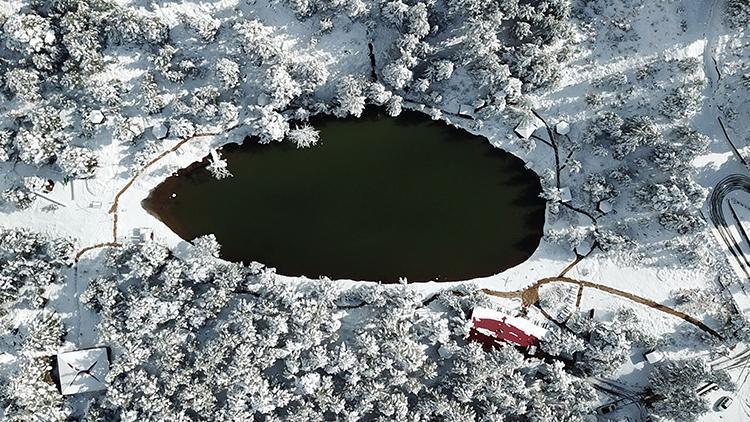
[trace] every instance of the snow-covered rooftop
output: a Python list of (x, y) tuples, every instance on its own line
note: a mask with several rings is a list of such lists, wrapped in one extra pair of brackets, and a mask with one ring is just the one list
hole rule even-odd
[(524, 139), (530, 138), (533, 133), (540, 127), (540, 122), (536, 119), (525, 119), (515, 127), (515, 133), (520, 137)]
[(569, 133), (570, 131), (570, 124), (565, 121), (561, 121), (556, 124), (555, 129), (556, 132), (561, 135), (565, 135)]
[(61, 390), (63, 395), (71, 395), (81, 393), (105, 390), (107, 388), (106, 377), (109, 372), (109, 361), (106, 348), (93, 348), (89, 349), (58, 353), (57, 360)]
[(489, 319), (499, 321), (503, 321), (507, 324), (519, 329), (525, 333), (534, 337), (541, 339), (545, 337), (548, 331), (548, 330), (535, 324), (530, 320), (523, 318), (510, 316), (501, 312), (489, 308), (479, 307), (475, 307), (472, 313), (472, 321), (482, 319)]

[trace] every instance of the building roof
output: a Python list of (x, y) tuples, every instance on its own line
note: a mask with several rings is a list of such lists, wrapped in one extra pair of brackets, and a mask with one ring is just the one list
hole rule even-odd
[(106, 377), (109, 372), (109, 361), (106, 347), (88, 349), (59, 353), (57, 356), (58, 370), (62, 395), (67, 395), (104, 390), (107, 388)]
[(539, 339), (543, 339), (547, 334), (548, 330), (535, 324), (528, 319), (517, 317), (513, 317), (492, 309), (480, 307), (475, 307), (472, 313), (472, 329), (485, 336), (507, 341), (523, 346), (529, 346), (535, 344)]
[(515, 129), (515, 133), (521, 138), (525, 139), (529, 139), (539, 126), (529, 121), (523, 121), (517, 125)]
[(647, 361), (652, 364), (659, 362), (664, 359), (664, 354), (661, 352), (657, 350), (652, 350), (652, 351), (645, 353), (644, 356)]
[(89, 113), (88, 117), (89, 121), (94, 124), (100, 124), (104, 121), (105, 117), (101, 110), (93, 110)]
[(565, 135), (569, 133), (570, 131), (570, 124), (565, 121), (561, 121), (556, 124), (555, 129), (556, 133), (560, 134), (561, 135)]
[(168, 127), (163, 124), (159, 124), (154, 126), (151, 128), (152, 135), (157, 139), (162, 139), (166, 137), (168, 133)]
[(473, 105), (467, 104), (460, 104), (458, 114), (461, 115), (468, 117), (472, 117), (472, 119), (475, 115), (475, 108)]
[(560, 198), (561, 202), (566, 203), (571, 201), (572, 199), (572, 195), (569, 187), (561, 187), (560, 190)]

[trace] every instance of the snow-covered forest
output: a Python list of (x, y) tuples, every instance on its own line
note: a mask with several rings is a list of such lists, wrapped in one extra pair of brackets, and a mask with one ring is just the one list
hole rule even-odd
[[(707, 198), (719, 179), (743, 171), (750, 141), (750, 3), (746, 0), (649, 2), (645, 0), (244, 0), (172, 3), (98, 0), (0, 0), (0, 421), (314, 420), (589, 421), (611, 399), (601, 379), (638, 383), (643, 412), (661, 420), (692, 421), (711, 413), (713, 403), (695, 391), (711, 382), (725, 392), (741, 391), (745, 383), (715, 362), (750, 339), (742, 298), (746, 283), (709, 221)], [(154, 239), (133, 241), (125, 231), (158, 223), (137, 205), (161, 179), (211, 153), (208, 170), (219, 180), (233, 173), (215, 149), (229, 142), (291, 142), (298, 148), (314, 148), (321, 140), (311, 116), (361, 117), (367, 107), (383, 109), (390, 117), (412, 109), (486, 138), (491, 144), (519, 156), (540, 178), (547, 207), (544, 240), (529, 263), (489, 279), (446, 285), (383, 284), (286, 277), (261, 264), (222, 261), (218, 242), (209, 235), (184, 243), (161, 224)], [(525, 315), (549, 329), (542, 356), (528, 356), (511, 345), (488, 348), (467, 340), (472, 310), (477, 305)], [(63, 398), (53, 380), (53, 357), (60, 351), (97, 345), (111, 348), (107, 392)], [(644, 370), (633, 358), (658, 349), (668, 356)], [(609, 318), (595, 319), (593, 309), (608, 311)]]
[[(611, 322), (586, 326), (586, 321), (570, 324), (580, 332), (557, 331), (544, 348), (551, 360), (528, 358), (511, 346), (490, 351), (466, 340), (467, 316), (473, 306), (491, 304), (486, 294), (470, 288), (438, 294), (430, 300), (407, 288), (366, 285), (341, 290), (326, 279), (293, 285), (278, 279), (274, 272), (257, 265), (245, 266), (218, 259), (220, 247), (211, 236), (194, 240), (194, 248), (183, 258), (174, 257), (166, 247), (153, 243), (114, 249), (105, 255), (99, 275), (92, 279), (79, 301), (99, 315), (98, 340), (114, 349), (107, 395), (90, 400), (79, 410), (60, 400), (43, 372), (67, 333), (59, 315), (43, 310), (44, 296), (59, 280), (71, 247), (67, 241), (43, 238), (31, 232), (6, 231), (2, 236), (3, 268), (13, 269), (14, 275), (4, 274), (5, 279), (26, 287), (7, 293), (9, 310), (24, 308), (35, 315), (28, 324), (13, 330), (10, 318), (3, 319), (5, 338), (26, 355), (5, 381), (1, 396), (7, 420), (26, 420), (42, 413), (54, 421), (73, 416), (90, 420), (238, 420), (258, 418), (289, 420), (436, 420), (496, 420), (504, 418), (539, 421), (582, 420), (597, 396), (585, 377), (612, 373), (625, 359), (634, 344), (649, 345), (657, 341), (639, 332), (640, 321), (631, 313), (622, 309)], [(674, 379), (661, 388), (680, 388), (680, 382), (695, 384), (702, 379), (697, 376), (683, 377), (666, 368)], [(45, 280), (30, 282), (27, 277), (32, 269)], [(657, 411), (667, 415), (677, 411), (664, 404)], [(576, 352), (584, 353), (572, 367), (569, 363)]]

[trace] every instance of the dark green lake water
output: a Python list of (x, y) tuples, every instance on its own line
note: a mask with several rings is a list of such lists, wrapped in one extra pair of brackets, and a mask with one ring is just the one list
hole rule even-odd
[(289, 142), (261, 146), (250, 138), (240, 146), (228, 145), (222, 152), (234, 177), (217, 181), (205, 170), (206, 160), (185, 169), (156, 187), (142, 205), (185, 240), (213, 232), (222, 246), (222, 258), (234, 261), (257, 261), (277, 269), (280, 274), (392, 282), (406, 276), (410, 281), (459, 280), (491, 275), (523, 262), (535, 251), (543, 232), (545, 202), (538, 197), (541, 190), (539, 179), (517, 157), (491, 146), (487, 140), (411, 112), (393, 119), (372, 112), (359, 119), (320, 119), (312, 122), (321, 133), (321, 143), (311, 149), (297, 149)]

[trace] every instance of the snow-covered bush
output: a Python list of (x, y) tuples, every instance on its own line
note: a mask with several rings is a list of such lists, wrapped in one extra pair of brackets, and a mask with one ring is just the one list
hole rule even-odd
[(384, 105), (391, 97), (392, 93), (386, 89), (387, 88), (378, 82), (373, 82), (368, 85), (367, 92), (367, 99), (374, 104), (380, 106)]
[(27, 357), (21, 359), (17, 366), (17, 371), (11, 375), (10, 379), (1, 381), (0, 386), (0, 403), (4, 411), (4, 419), (10, 421), (27, 421), (42, 420), (52, 422), (67, 422), (72, 415), (72, 409), (66, 406), (57, 388), (52, 381), (50, 375), (52, 369), (49, 358), (37, 358)]
[(662, 213), (659, 217), (659, 223), (665, 228), (682, 235), (693, 233), (706, 225), (705, 221), (696, 211), (690, 211), (685, 210), (681, 211), (671, 211)]
[(14, 142), (20, 159), (25, 163), (37, 166), (51, 163), (54, 159), (59, 150), (63, 147), (63, 142), (59, 139), (45, 132), (32, 129), (21, 128), (16, 135)]
[(295, 144), (299, 148), (305, 148), (310, 147), (315, 145), (320, 141), (319, 132), (313, 127), (309, 125), (304, 125), (291, 130), (287, 134), (287, 138)]
[(650, 182), (645, 185), (635, 192), (635, 197), (651, 210), (655, 212), (662, 213), (690, 210), (695, 210), (702, 204), (706, 196), (706, 190), (691, 179), (683, 176), (684, 177), (673, 177), (668, 181), (661, 183)]
[(10, 130), (4, 129), (0, 131), (0, 162), (4, 162), (10, 161), (12, 156), (15, 152), (15, 148), (13, 146), (13, 140), (16, 134)]
[(240, 21), (234, 25), (234, 29), (241, 38), (243, 51), (250, 56), (249, 58), (259, 65), (281, 54), (283, 50), (282, 41), (273, 35), (274, 29), (257, 20), (251, 20), (249, 21)]
[(389, 99), (386, 104), (386, 110), (389, 116), (395, 117), (401, 114), (403, 105), (403, 97), (396, 95), (392, 95)]
[(287, 69), (289, 73), (301, 89), (303, 93), (309, 94), (315, 92), (314, 91), (328, 82), (330, 76), (330, 72), (323, 61), (315, 59), (309, 59), (305, 60), (296, 60)]
[(239, 86), (240, 74), (239, 66), (236, 62), (226, 58), (221, 58), (216, 65), (216, 73), (222, 84), (225, 89), (230, 90)]
[(434, 81), (443, 81), (449, 79), (452, 75), (454, 71), (455, 67), (453, 62), (449, 60), (437, 60), (428, 68), (426, 72), (429, 78)]
[(20, 99), (24, 101), (33, 102), (41, 99), (40, 89), (41, 79), (38, 71), (31, 69), (20, 68), (9, 70), (5, 75), (5, 81), (6, 87)]
[(28, 332), (23, 345), (24, 350), (37, 354), (52, 355), (56, 354), (62, 344), (63, 337), (66, 333), (61, 318), (57, 313), (50, 311), (43, 311), (36, 315), (29, 325)]
[[(73, 245), (68, 239), (52, 238), (28, 230), (0, 228), (0, 341), (13, 338), (21, 347), (24, 353), (18, 355), (18, 361), (5, 371), (0, 371), (0, 406), (3, 410), (3, 420), (16, 421), (38, 420), (65, 421), (70, 413), (64, 406), (62, 397), (52, 381), (50, 359), (37, 357), (57, 353), (66, 332), (59, 314), (49, 310), (37, 311), (45, 302), (53, 285), (63, 282), (63, 268), (73, 263)], [(5, 333), (4, 327), (15, 327), (14, 333)]]
[(270, 107), (255, 107), (256, 113), (256, 117), (252, 118), (250, 122), (251, 126), (259, 138), (259, 142), (265, 144), (274, 141), (282, 141), (289, 130), (289, 124), (283, 115), (275, 111)]
[(50, 20), (35, 13), (21, 13), (11, 15), (4, 23), (2, 27), (5, 45), (8, 49), (22, 54), (27, 57), (36, 69), (42, 71), (54, 71), (59, 65), (62, 54), (57, 43), (57, 39)]
[(140, 86), (142, 105), (142, 110), (148, 114), (155, 114), (161, 111), (165, 107), (165, 102), (155, 81), (153, 74), (149, 72), (144, 74)]
[(57, 155), (57, 163), (66, 174), (74, 178), (85, 178), (93, 176), (95, 169), (98, 165), (98, 160), (95, 154), (91, 150), (83, 148), (70, 146)]
[(613, 157), (620, 159), (633, 152), (639, 147), (644, 146), (651, 146), (657, 143), (661, 138), (661, 134), (650, 117), (646, 116), (634, 116), (624, 120), (619, 135), (612, 138), (613, 146)]
[(363, 80), (352, 76), (346, 76), (339, 81), (336, 87), (336, 99), (339, 106), (336, 110), (336, 114), (341, 118), (349, 114), (359, 118), (363, 112), (365, 107), (366, 97), (364, 93), (365, 84)]
[(213, 156), (209, 159), (209, 163), (206, 168), (211, 174), (215, 179), (220, 180), (233, 176), (228, 169), (228, 164), (226, 160), (221, 158), (217, 155)]
[(4, 201), (11, 204), (19, 209), (25, 209), (31, 206), (31, 205), (37, 197), (24, 187), (20, 186), (16, 186), (7, 189), (3, 191), (1, 196)]
[(611, 321), (590, 320), (576, 313), (569, 323), (579, 335), (586, 335), (589, 339), (586, 347), (576, 365), (588, 374), (596, 376), (610, 374), (616, 371), (631, 355), (631, 349), (635, 346), (647, 348), (655, 346), (656, 339), (646, 333), (642, 326), (642, 323), (631, 309), (619, 308)]
[(303, 92), (300, 86), (287, 71), (285, 66), (273, 66), (268, 69), (263, 79), (263, 88), (270, 101), (269, 105), (278, 110), (283, 110), (288, 107), (290, 103)]
[(119, 7), (109, 16), (110, 20), (105, 27), (109, 30), (108, 36), (111, 42), (120, 43), (149, 43), (155, 45), (161, 45), (167, 40), (169, 29), (167, 26), (156, 14), (132, 8)]
[(211, 119), (218, 115), (219, 111), (218, 105), (218, 101), (220, 94), (219, 90), (215, 87), (209, 85), (199, 87), (194, 90), (190, 98), (190, 103), (192, 106), (191, 113), (196, 116), (200, 116), (204, 118)]
[(588, 193), (592, 202), (597, 203), (602, 200), (609, 199), (616, 197), (618, 193), (614, 186), (606, 180), (605, 176), (598, 174), (589, 174), (582, 187), (583, 191)]
[(695, 80), (678, 87), (661, 102), (659, 110), (664, 115), (673, 119), (683, 118), (692, 116), (700, 110), (702, 100), (701, 95), (704, 84), (702, 80)]
[(195, 135), (196, 129), (194, 124), (189, 119), (185, 118), (180, 118), (170, 123), (170, 132), (176, 136), (180, 138), (185, 139), (189, 138)]
[(383, 80), (397, 90), (403, 89), (411, 79), (413, 75), (410, 69), (403, 64), (394, 62), (387, 65), (382, 72), (383, 76)]
[(205, 42), (213, 42), (221, 24), (220, 20), (213, 17), (204, 11), (198, 11), (198, 13), (182, 16), (182, 18), (188, 27), (194, 30), (201, 38)]

